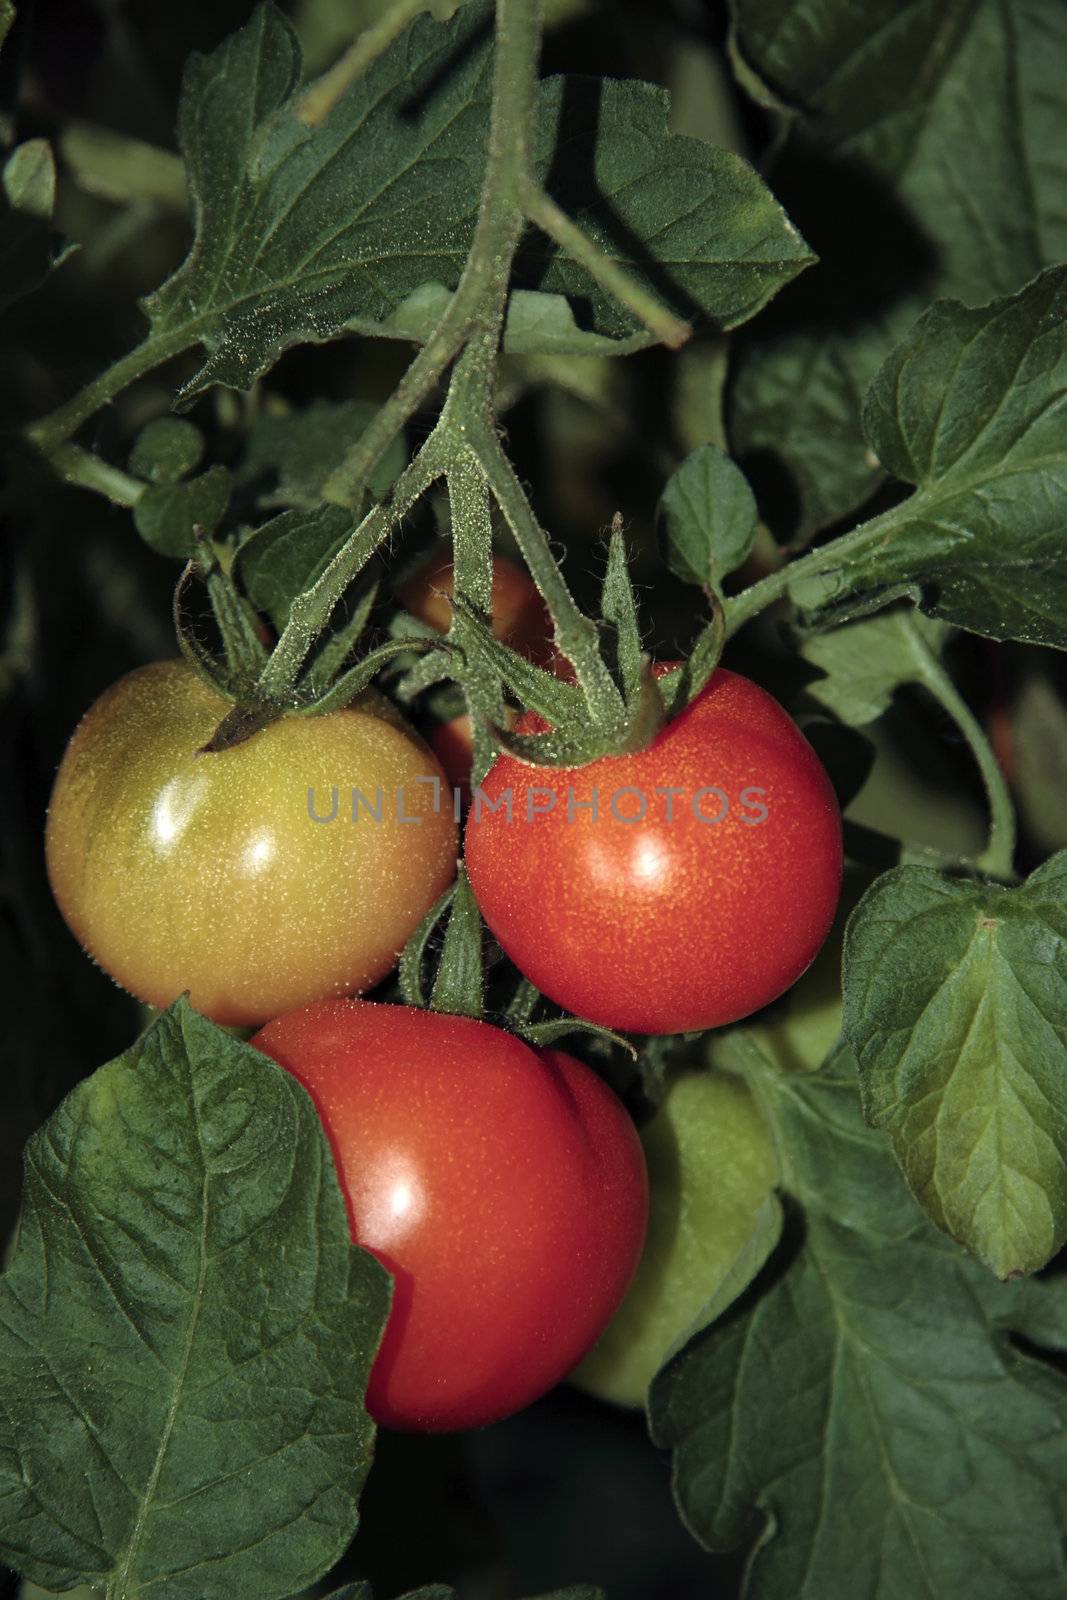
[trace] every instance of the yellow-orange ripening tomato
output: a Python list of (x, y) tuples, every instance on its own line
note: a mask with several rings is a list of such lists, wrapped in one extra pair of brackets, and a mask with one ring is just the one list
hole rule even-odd
[(219, 1023), (250, 1025), (321, 998), (363, 991), (390, 971), (405, 941), (453, 875), (458, 837), (438, 763), (419, 739), (358, 703), (326, 716), (282, 718), (239, 745), (219, 753), (201, 753), (229, 706), (180, 661), (138, 668), (108, 689), (79, 723), (60, 765), (49, 808), (46, 842), (50, 882), (62, 913), (87, 952), (124, 987), (147, 1004), (164, 1007), (187, 989), (195, 1008)]

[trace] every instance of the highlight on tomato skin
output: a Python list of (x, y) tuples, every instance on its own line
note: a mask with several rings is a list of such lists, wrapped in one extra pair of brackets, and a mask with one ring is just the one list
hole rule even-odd
[[(738, 674), (719, 667), (699, 695), (643, 752), (599, 759), (579, 769), (537, 768), (501, 753), (470, 808), (465, 831), (465, 866), (482, 915), (507, 956), (547, 997), (578, 1016), (621, 1031), (655, 1034), (704, 1030), (736, 1021), (767, 1005), (792, 985), (813, 960), (829, 931), (838, 901), (843, 863), (840, 811), (826, 771), (796, 725), (765, 690)], [(521, 718), (516, 730), (535, 733), (544, 723)]]
[[(86, 713), (67, 746), (53, 788), (46, 827), (46, 857), (52, 892), (71, 931), (98, 964), (138, 999), (162, 1009), (187, 989), (197, 1010), (222, 1025), (256, 1026), (283, 1011), (329, 995), (361, 992), (391, 971), (408, 936), (454, 875), (457, 837), (450, 806), (434, 803), (433, 780), (444, 777), (433, 755), (392, 707), (383, 715), (373, 695), (323, 717), (282, 717), (246, 741), (216, 754), (202, 751), (230, 706), (181, 661), (165, 661), (138, 668), (113, 684)], [(382, 820), (352, 818), (353, 789), (375, 804), (380, 789)]]
[(328, 1136), (349, 1213), (353, 1240), (371, 1251), (394, 1276), (394, 1301), (368, 1386), (367, 1408), (381, 1425), (403, 1430), (444, 1431), (480, 1426), (519, 1411), (564, 1378), (596, 1340), (625, 1296), (642, 1251), (648, 1212), (647, 1176), (640, 1138), (622, 1104), (590, 1068), (563, 1051), (535, 1049), (501, 1029), (467, 1018), (360, 1000), (329, 1001), (280, 1017), (250, 1041), (296, 1077), (310, 1093)]

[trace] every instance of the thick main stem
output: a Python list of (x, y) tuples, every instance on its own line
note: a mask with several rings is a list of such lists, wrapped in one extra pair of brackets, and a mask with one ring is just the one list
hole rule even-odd
[(395, 486), (389, 500), (371, 512), (311, 589), (295, 600), (286, 626), (258, 684), (262, 694), (280, 699), (291, 694), (304, 660), (348, 583), (420, 493), (467, 452), (462, 420), (456, 428), (462, 442), (457, 447), (451, 439), (456, 411), (466, 405), (472, 418), (491, 425), (492, 379), (496, 348), (505, 310), (512, 263), (524, 224), (520, 188), (528, 160), (536, 100), (540, 20), (540, 0), (498, 0), (493, 90), (486, 175), (470, 252), (458, 287), (444, 319), (355, 448), (324, 486), (324, 497), (346, 504), (361, 492), (366, 473), (456, 353), (467, 344), (439, 424)]
[(357, 502), (367, 478), (401, 427), (428, 395), (475, 329), (493, 323), (498, 330), (503, 321), (512, 262), (524, 225), (520, 188), (529, 161), (530, 137), (536, 106), (541, 0), (497, 0), (493, 90), (485, 178), (470, 250), (458, 285), (441, 323), (413, 360), (396, 389), (323, 488), (323, 498), (346, 506)]
[(310, 589), (293, 599), (288, 621), (260, 676), (257, 688), (264, 698), (280, 701), (290, 697), (305, 661), (343, 593), (395, 525), (445, 469), (436, 431), (394, 485), (388, 500), (373, 507)]

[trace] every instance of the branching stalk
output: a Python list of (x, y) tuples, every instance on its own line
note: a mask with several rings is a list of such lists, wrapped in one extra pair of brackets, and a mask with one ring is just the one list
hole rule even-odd
[(168, 334), (150, 333), (140, 344), (106, 370), (71, 399), (27, 428), (24, 435), (41, 453), (50, 458), (89, 418), (136, 380), (197, 343), (206, 324), (198, 320)]
[(323, 122), (342, 95), (421, 13), (429, 9), (429, 0), (395, 0), (394, 5), (381, 17), (362, 32), (334, 64), (305, 90), (296, 107), (296, 117), (311, 128)]
[(521, 485), (494, 432), (490, 431), (473, 441), (493, 492), (532, 576), (553, 614), (557, 646), (573, 665), (578, 681), (585, 694), (594, 720), (602, 727), (614, 722), (621, 726), (626, 718), (622, 698), (600, 654), (598, 626), (578, 609)]
[(895, 527), (911, 519), (917, 513), (919, 497), (917, 493), (901, 506), (892, 508), (771, 573), (727, 600), (725, 605), (726, 637), (730, 637), (745, 623), (784, 596), (799, 582), (837, 568), (847, 568), (861, 551), (886, 539)]
[(374, 506), (313, 585), (293, 600), (288, 621), (260, 676), (257, 688), (263, 697), (280, 701), (291, 698), (304, 662), (344, 592), (396, 524), (445, 470), (444, 456), (436, 430), (396, 482), (388, 499)]
[(99, 456), (74, 444), (67, 443), (61, 445), (51, 453), (51, 463), (57, 475), (63, 482), (92, 490), (102, 495), (116, 505), (130, 508), (137, 504), (146, 489), (145, 483), (102, 460)]
[(674, 350), (680, 347), (693, 335), (691, 325), (676, 317), (651, 293), (600, 248), (590, 236), (566, 214), (527, 172), (521, 185), (525, 216), (550, 237), (616, 299), (636, 316), (656, 339)]

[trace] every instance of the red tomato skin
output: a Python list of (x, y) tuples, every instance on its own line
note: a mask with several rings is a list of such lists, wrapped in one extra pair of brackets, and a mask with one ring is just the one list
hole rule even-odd
[(470, 1019), (371, 1002), (329, 1000), (271, 1022), (250, 1041), (296, 1076), (312, 1097), (330, 1142), (349, 1213), (353, 1240), (371, 1251), (394, 1276), (394, 1300), (368, 1388), (367, 1406), (377, 1423), (401, 1430), (451, 1430), (481, 1426), (523, 1408), (563, 1378), (595, 1341), (626, 1293), (640, 1255), (647, 1221), (647, 1178), (640, 1140), (624, 1108), (591, 1069), (559, 1050), (537, 1051), (503, 1031)]
[[(734, 1022), (766, 1005), (794, 983), (814, 958), (828, 933), (838, 901), (843, 863), (839, 807), (823, 766), (792, 720), (767, 692), (741, 675), (719, 668), (690, 706), (663, 730), (644, 752), (597, 760), (580, 769), (535, 768), (502, 753), (494, 763), (481, 790), (492, 804), (513, 790), (513, 820), (474, 801), (466, 825), (465, 852), (468, 875), (483, 916), (506, 954), (541, 991), (572, 1013), (615, 1029), (640, 1033), (693, 1032)], [(721, 823), (701, 822), (692, 813), (692, 796), (707, 785), (722, 788), (731, 803)], [(629, 787), (640, 790), (648, 804), (646, 821), (616, 821), (608, 804), (613, 791)], [(556, 808), (527, 817), (531, 789), (553, 791)], [(679, 787), (672, 823), (656, 786)], [(578, 807), (596, 788), (601, 806), (597, 819)], [(763, 788), (759, 802), (740, 804), (741, 790)], [(537, 719), (519, 719), (519, 732), (544, 727)], [(635, 813), (638, 801), (623, 796), (619, 809)], [(708, 816), (721, 809), (721, 801), (703, 799)], [(568, 791), (575, 802), (568, 820)]]

